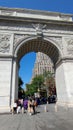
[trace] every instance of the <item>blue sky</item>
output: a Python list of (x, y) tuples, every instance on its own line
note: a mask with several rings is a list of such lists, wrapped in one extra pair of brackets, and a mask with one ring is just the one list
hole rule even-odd
[(16, 8), (26, 8), (30, 9), (43, 10), (52, 11), (57, 12), (72, 13), (73, 13), (73, 0), (0, 0), (0, 6)]
[[(66, 13), (73, 14), (73, 0), (0, 0), (0, 6), (3, 7), (18, 8), (32, 9), (37, 10), (41, 10), (48, 11), (57, 12)], [(29, 82), (31, 78), (32, 74), (32, 68), (34, 67), (35, 57), (35, 53), (28, 53), (28, 54), (24, 56), (21, 60), (20, 65), (19, 75), (20, 75), (24, 83), (25, 84)]]
[(22, 79), (24, 81), (23, 88), (24, 88), (26, 83), (30, 83), (29, 82), (31, 79), (34, 66), (35, 59), (36, 57), (36, 53), (32, 52), (27, 54), (21, 59), (20, 64), (19, 75)]

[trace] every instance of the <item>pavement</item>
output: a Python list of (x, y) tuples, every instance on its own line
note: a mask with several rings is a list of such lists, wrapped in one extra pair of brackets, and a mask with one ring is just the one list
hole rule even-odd
[(1, 114), (0, 117), (0, 130), (73, 130), (73, 109), (69, 109), (60, 107), (57, 109), (55, 104), (48, 104), (45, 106), (46, 105), (42, 105), (38, 106), (36, 110), (38, 112), (34, 115), (29, 115), (26, 111), (24, 114), (20, 114), (22, 113), (11, 115), (13, 114)]

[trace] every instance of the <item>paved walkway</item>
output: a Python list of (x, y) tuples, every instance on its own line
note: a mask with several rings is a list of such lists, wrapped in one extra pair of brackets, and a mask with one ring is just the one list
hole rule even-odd
[(53, 104), (50, 105), (49, 103), (47, 106), (48, 112), (44, 112), (44, 108), (45, 106), (43, 105), (38, 107), (37, 110), (37, 114), (31, 116), (26, 113), (22, 114), (18, 114), (12, 115), (10, 114), (0, 115), (0, 130), (73, 130), (73, 111), (72, 109), (70, 110), (63, 108), (65, 109), (60, 108), (57, 110), (55, 109), (55, 105)]

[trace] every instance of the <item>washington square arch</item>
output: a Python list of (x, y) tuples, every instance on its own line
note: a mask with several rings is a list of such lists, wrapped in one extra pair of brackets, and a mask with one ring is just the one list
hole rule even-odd
[(20, 9), (10, 8), (0, 8), (0, 112), (10, 112), (11, 107), (14, 101), (18, 96), (18, 89), (17, 91), (18, 85), (18, 71), (20, 59), (26, 54), (30, 52), (42, 52), (46, 54), (50, 57), (53, 62), (55, 71), (55, 75), (57, 94), (57, 104), (58, 106), (62, 106), (73, 107), (73, 22), (72, 20), (73, 16), (70, 14), (63, 14), (56, 12), (39, 11), (35, 10)]

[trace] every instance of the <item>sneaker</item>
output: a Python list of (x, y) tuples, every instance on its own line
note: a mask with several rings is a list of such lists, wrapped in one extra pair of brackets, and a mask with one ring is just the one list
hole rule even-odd
[(32, 115), (30, 112), (29, 115)]

